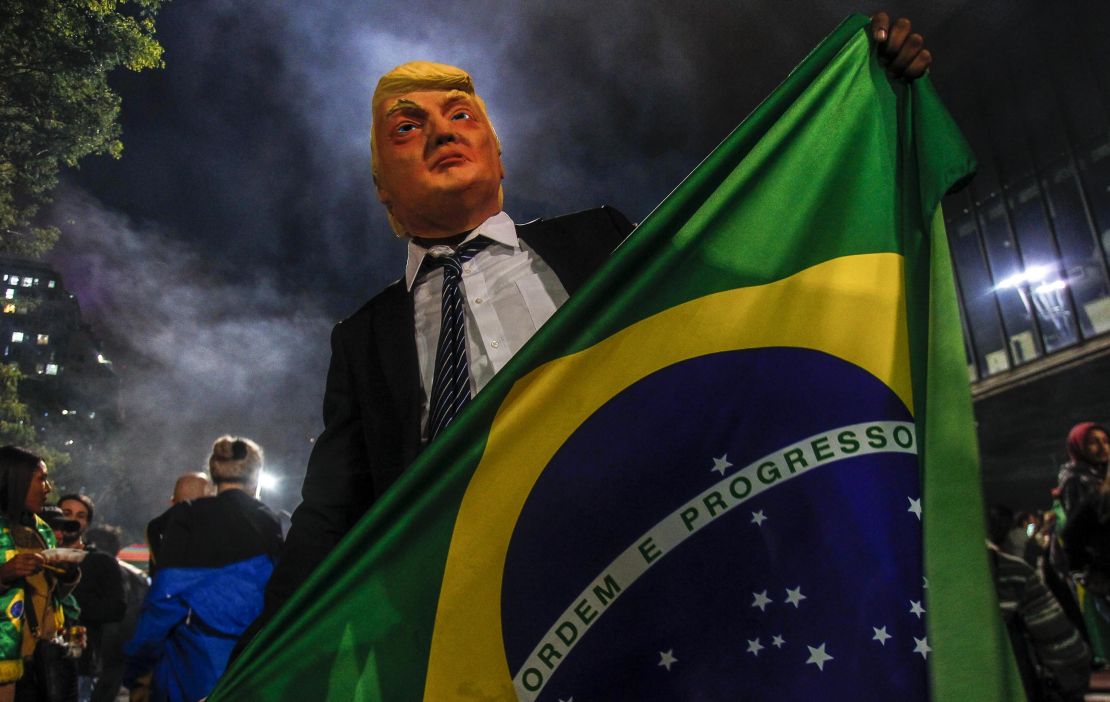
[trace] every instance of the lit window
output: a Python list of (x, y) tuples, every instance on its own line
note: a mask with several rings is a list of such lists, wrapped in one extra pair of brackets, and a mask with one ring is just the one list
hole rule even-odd
[(2, 279), (4, 282), (8, 281), (9, 277), (9, 275), (8, 274), (4, 274), (2, 277)]
[(22, 281), (22, 286), (25, 287), (31, 287), (33, 280), (29, 277), (24, 277)]
[(15, 290), (11, 288), (8, 288), (5, 293), (5, 298), (8, 299), (14, 299), (15, 294)]
[(44, 368), (43, 364), (37, 364), (36, 367), (36, 371), (38, 374), (42, 374), (44, 372)]
[(3, 312), (6, 314), (11, 314), (16, 312), (16, 305), (13, 303), (5, 303), (3, 307)]
[(89, 419), (94, 419), (96, 415), (96, 412), (94, 411), (90, 411), (88, 417), (89, 415)]
[(35, 278), (33, 281), (34, 286), (39, 284), (39, 278)]
[(49, 280), (47, 286), (49, 288), (54, 288), (57, 281), (53, 280)]
[(49, 344), (49, 335), (45, 334), (38, 334), (36, 337), (36, 345), (45, 345)]
[(50, 375), (57, 375), (59, 370), (59, 366), (57, 364), (49, 363), (45, 365), (45, 374)]
[(21, 343), (24, 339), (24, 332), (12, 332), (12, 343)]

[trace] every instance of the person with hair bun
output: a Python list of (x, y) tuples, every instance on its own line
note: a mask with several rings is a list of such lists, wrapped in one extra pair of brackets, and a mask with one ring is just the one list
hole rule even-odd
[(263, 591), (283, 542), (279, 519), (257, 498), (264, 457), (260, 446), (249, 439), (224, 435), (215, 441), (207, 466), (217, 490), (216, 496), (178, 502), (167, 513), (158, 566), (134, 636), (127, 645), (128, 669), (124, 683), (134, 689), (140, 677), (151, 672), (151, 700), (193, 702), (206, 696), (213, 688), (242, 632), (261, 611)]

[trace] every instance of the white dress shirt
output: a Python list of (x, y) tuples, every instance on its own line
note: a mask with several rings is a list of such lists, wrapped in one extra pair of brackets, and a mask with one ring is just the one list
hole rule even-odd
[[(487, 220), (468, 235), (464, 243), (482, 235), (493, 242), (464, 265), (460, 289), (463, 299), (472, 394), (477, 394), (568, 298), (566, 290), (548, 265), (517, 236), (515, 224), (506, 213), (501, 212)], [(410, 239), (406, 269), (406, 284), (413, 294), (416, 343), (421, 384), (421, 436), (426, 441), (429, 405), (441, 319), (443, 268), (421, 269), (424, 256), (451, 253), (452, 249), (444, 245), (423, 246)]]

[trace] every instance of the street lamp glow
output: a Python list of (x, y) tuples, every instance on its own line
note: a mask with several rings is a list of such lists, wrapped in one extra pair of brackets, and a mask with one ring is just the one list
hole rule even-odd
[(1062, 280), (1058, 280), (1054, 281), (1048, 282), (1042, 284), (1035, 289), (1034, 293), (1042, 295), (1061, 290), (1067, 287), (1067, 283)]
[(280, 478), (265, 471), (262, 471), (259, 475), (258, 482), (261, 490), (270, 491), (275, 491), (280, 481)]
[(1014, 273), (1001, 281), (996, 285), (996, 289), (1004, 289), (1015, 288), (1024, 283), (1031, 283), (1043, 281), (1052, 271), (1052, 266), (1048, 265), (1033, 265), (1021, 272)]

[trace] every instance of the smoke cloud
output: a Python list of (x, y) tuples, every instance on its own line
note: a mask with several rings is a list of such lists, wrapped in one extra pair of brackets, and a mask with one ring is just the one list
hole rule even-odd
[(205, 470), (212, 441), (221, 434), (243, 435), (257, 440), (266, 450), (266, 471), (282, 479), (277, 490), (263, 496), (275, 508), (290, 509), (295, 505), (312, 440), (322, 427), (319, 411), (328, 356), (328, 337), (332, 323), (313, 296), (282, 293), (269, 274), (255, 270), (248, 261), (222, 261), (173, 239), (151, 226), (135, 226), (126, 216), (109, 210), (81, 190), (65, 189), (57, 200), (52, 215), (65, 226), (64, 256), (56, 262), (66, 286), (81, 302), (83, 316), (101, 335), (121, 382), (122, 426), (104, 449), (123, 458), (127, 480), (106, 493), (104, 485), (80, 486), (99, 496), (104, 518), (137, 527), (167, 507), (174, 479), (183, 472)]

